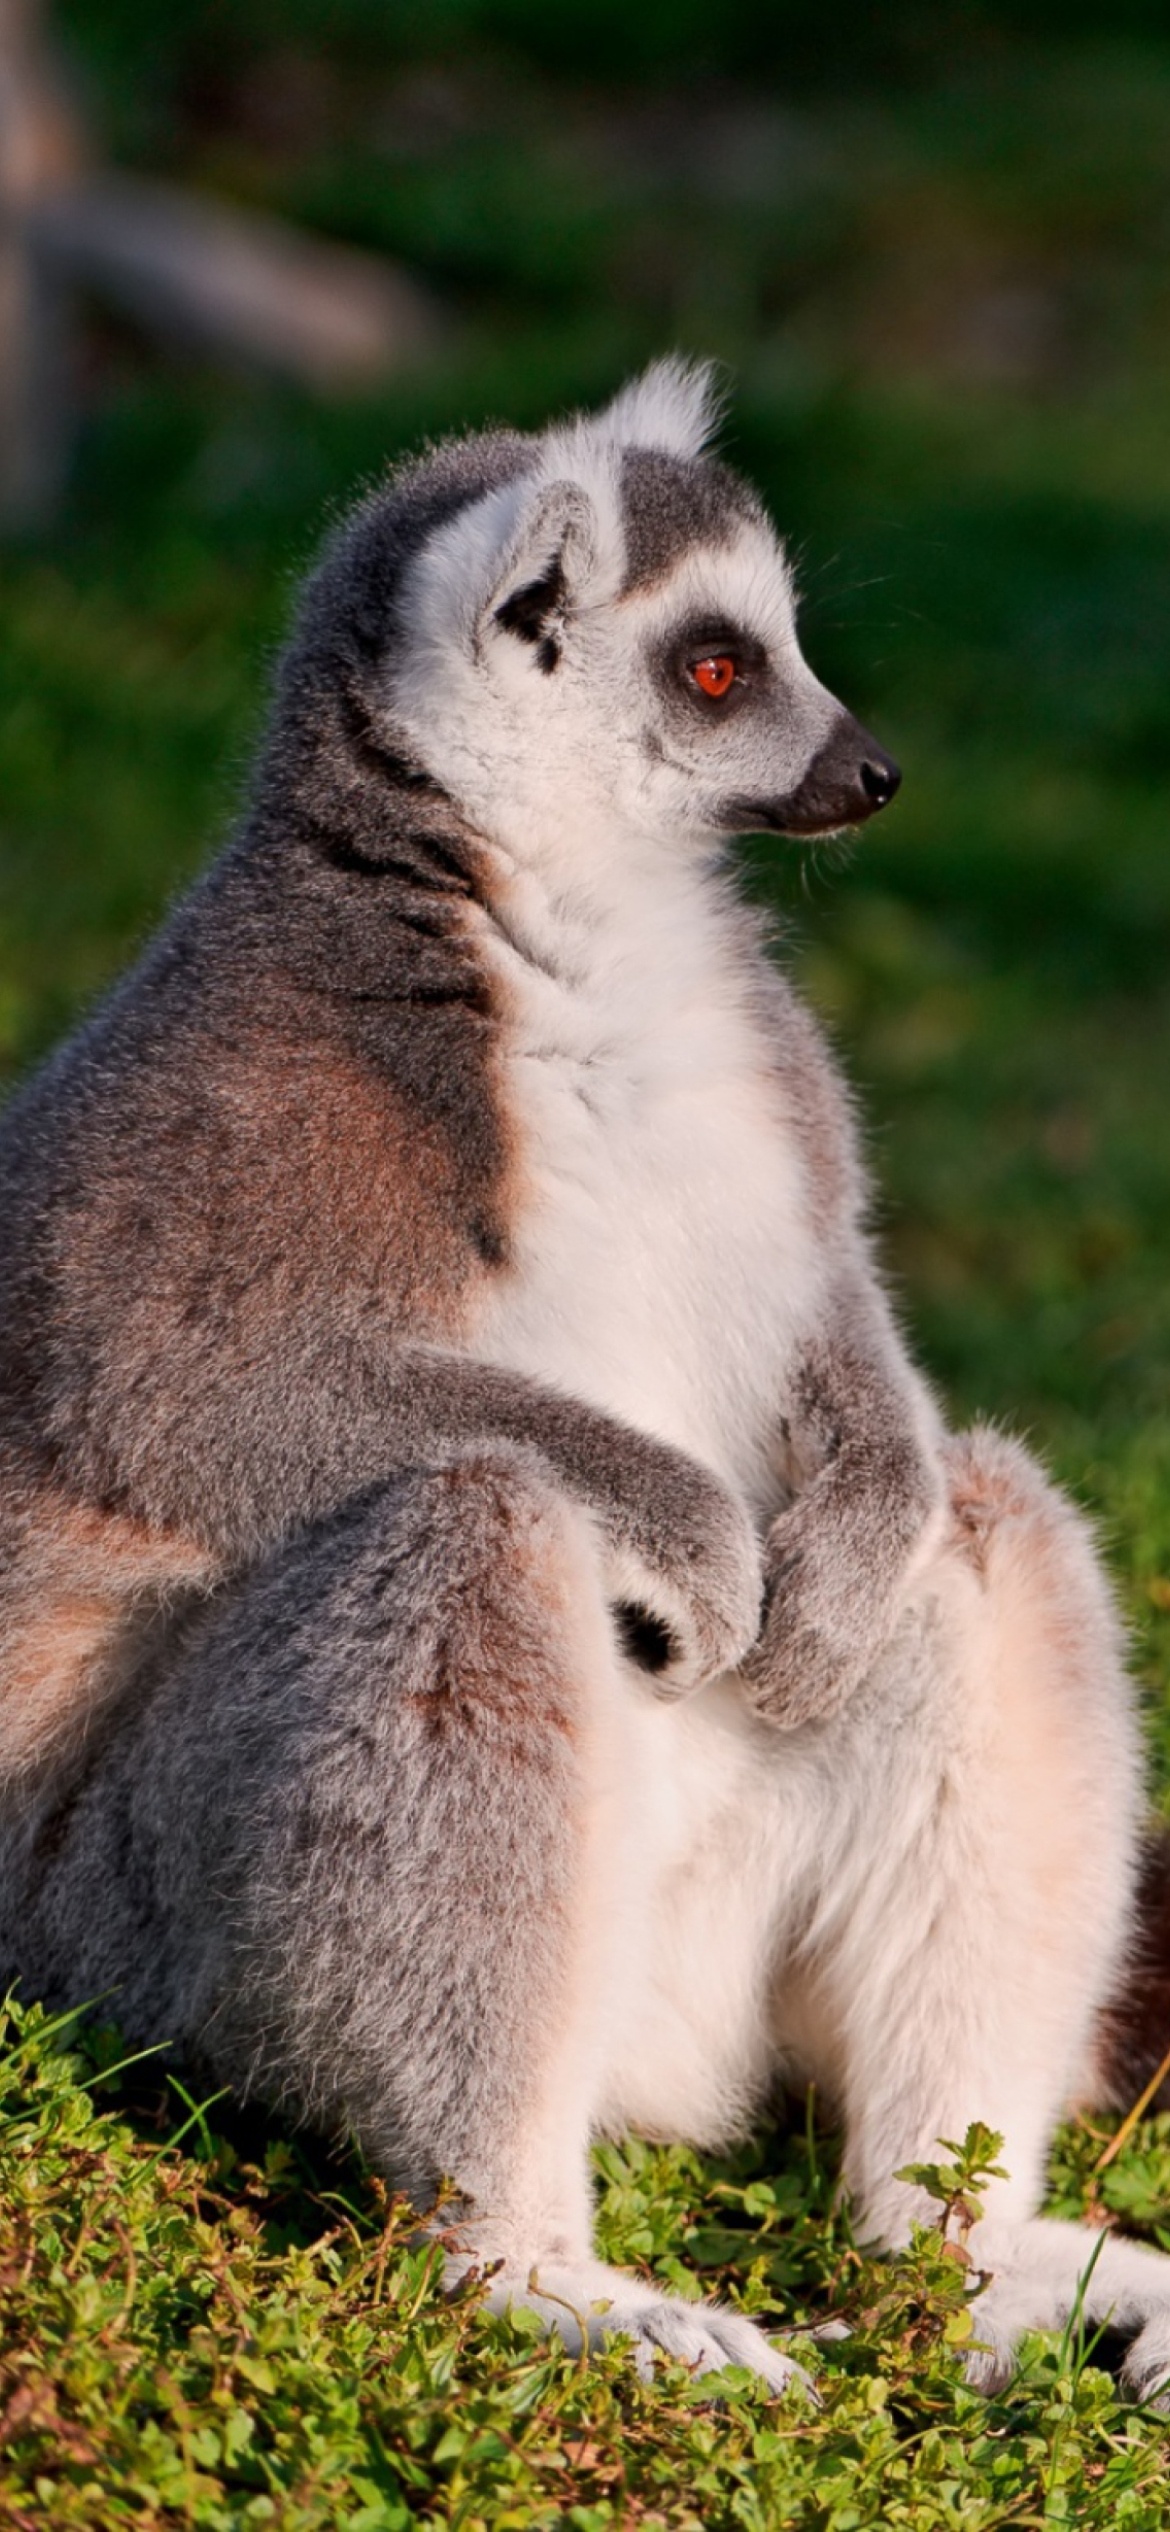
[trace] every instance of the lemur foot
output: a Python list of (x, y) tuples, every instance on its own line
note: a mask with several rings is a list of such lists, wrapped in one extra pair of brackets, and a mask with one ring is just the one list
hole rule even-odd
[(1061, 2329), (1078, 2313), (1088, 2334), (1105, 2327), (1130, 2341), (1120, 2374), (1129, 2396), (1170, 2414), (1170, 2257), (1112, 2233), (1095, 2234), (1085, 2226), (1040, 2218), (1012, 2228), (987, 2220), (973, 2229), (967, 2248), (976, 2268), (990, 2279), (971, 2301), (976, 2344), (966, 2359), (967, 2378), (986, 2393), (1002, 2388), (1014, 2370), (1019, 2341), (1025, 2331)]
[[(775, 2396), (796, 2388), (815, 2402), (816, 2391), (805, 2369), (773, 2347), (756, 2324), (720, 2305), (686, 2302), (595, 2261), (566, 2269), (537, 2261), (527, 2273), (508, 2267), (484, 2275), (484, 2302), (492, 2311), (529, 2310), (560, 2335), (570, 2353), (595, 2352), (611, 2340), (628, 2339), (635, 2369), (643, 2381), (652, 2381), (659, 2356), (683, 2364), (697, 2379), (737, 2366), (758, 2377)], [(450, 2262), (447, 2275), (452, 2285), (469, 2272), (466, 2261)]]
[(1122, 2382), (1132, 2398), (1163, 2415), (1170, 2415), (1170, 2316), (1162, 2315), (1148, 2323), (1129, 2347), (1122, 2368)]

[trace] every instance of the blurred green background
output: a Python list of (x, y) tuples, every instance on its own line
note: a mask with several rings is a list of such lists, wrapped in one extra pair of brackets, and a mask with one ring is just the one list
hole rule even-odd
[(809, 655), (905, 764), (903, 798), (849, 859), (811, 861), (791, 846), (748, 846), (752, 883), (785, 910), (792, 954), (858, 1082), (879, 1184), (878, 1227), (917, 1345), (959, 1413), (988, 1412), (1028, 1433), (1103, 1519), (1170, 1771), (1170, 38), (1166, 10), (1149, 4), (866, 9), (583, 0), (332, 0), (62, 0), (55, 26), (91, 120), (115, 158), (399, 256), (443, 298), (455, 323), (442, 359), (374, 399), (334, 406), (159, 354), (96, 310), (87, 326), (81, 437), (66, 508), (52, 529), (0, 553), (0, 1059), (10, 1076), (34, 1058), (123, 961), (229, 821), (294, 580), (339, 501), (405, 443), (490, 416), (526, 423), (611, 390), (633, 363), (674, 344), (723, 357), (735, 376), (727, 451), (763, 485), (799, 557)]

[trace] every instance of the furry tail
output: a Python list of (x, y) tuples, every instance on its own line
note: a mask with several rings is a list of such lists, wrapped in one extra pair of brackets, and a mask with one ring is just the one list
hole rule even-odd
[(1152, 1823), (1145, 1839), (1137, 1894), (1134, 1937), (1120, 1985), (1100, 2017), (1097, 2035), (1098, 2080), (1094, 2088), (1097, 2107), (1129, 2110), (1162, 2067), (1162, 2076), (1147, 2106), (1152, 2109), (1170, 2109), (1170, 2069), (1163, 2064), (1170, 2052), (1170, 1822)]

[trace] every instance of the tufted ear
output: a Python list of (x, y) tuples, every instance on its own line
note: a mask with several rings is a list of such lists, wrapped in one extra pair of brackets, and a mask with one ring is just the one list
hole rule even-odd
[(723, 399), (715, 365), (709, 361), (691, 361), (676, 353), (653, 362), (644, 373), (630, 381), (595, 418), (595, 429), (624, 447), (655, 448), (684, 458), (700, 456), (720, 422)]
[(587, 493), (578, 483), (560, 481), (542, 486), (523, 507), (500, 554), (491, 592), (480, 618), (481, 640), (497, 629), (534, 649), (538, 665), (549, 674), (560, 662), (562, 629), (589, 575), (595, 558), (594, 512)]

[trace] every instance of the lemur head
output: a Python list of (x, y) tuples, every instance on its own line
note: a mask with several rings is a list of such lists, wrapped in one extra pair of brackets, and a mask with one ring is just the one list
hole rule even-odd
[[(811, 673), (797, 643), (792, 582), (783, 550), (754, 491), (705, 451), (715, 415), (711, 371), (670, 359), (656, 364), (604, 410), (530, 438), (501, 434), (442, 447), (362, 507), (345, 539), (346, 576), (363, 587), (367, 635), (362, 707), (374, 735), (425, 770), (479, 830), (524, 858), (539, 850), (580, 854), (583, 830), (623, 852), (639, 841), (705, 850), (721, 835), (766, 829), (804, 837), (864, 820), (894, 796), (899, 768)], [(386, 557), (380, 572), (370, 563), (380, 537)], [(379, 602), (391, 619), (377, 632)]]

